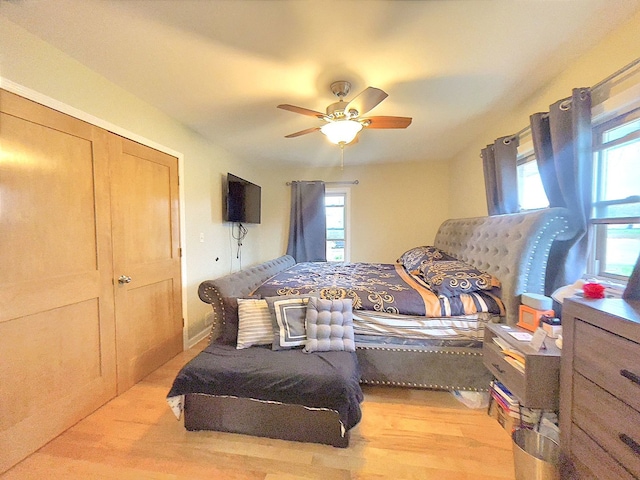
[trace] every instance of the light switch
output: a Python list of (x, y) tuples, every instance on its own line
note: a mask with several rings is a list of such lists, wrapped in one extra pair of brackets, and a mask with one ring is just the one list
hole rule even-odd
[(205, 234), (201, 232), (200, 235), (199, 239), (202, 244), (205, 240), (204, 235)]

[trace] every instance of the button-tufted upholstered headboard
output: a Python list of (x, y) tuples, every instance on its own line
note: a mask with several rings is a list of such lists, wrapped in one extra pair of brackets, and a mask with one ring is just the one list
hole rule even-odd
[(201, 300), (212, 305), (214, 312), (214, 322), (212, 328), (212, 334), (215, 338), (217, 332), (215, 331), (218, 327), (220, 322), (224, 317), (224, 313), (222, 305), (222, 297), (241, 297), (249, 295), (260, 285), (279, 272), (296, 264), (295, 259), (291, 256), (285, 255), (274, 259), (254, 266), (238, 272), (232, 273), (214, 280), (209, 280), (202, 282), (199, 286), (198, 293)]
[(533, 293), (544, 294), (545, 277), (550, 248), (554, 240), (565, 240), (573, 236), (569, 229), (568, 210), (561, 208), (549, 208), (525, 213), (447, 220), (440, 227), (434, 241), (435, 246), (461, 260), (471, 264), (480, 270), (490, 273), (502, 282), (502, 297), (507, 313), (507, 323), (516, 324), (521, 293)]
[[(544, 293), (545, 274), (551, 244), (556, 239), (562, 240), (573, 237), (569, 230), (568, 212), (560, 207), (530, 212), (506, 215), (446, 220), (440, 227), (433, 245), (460, 259), (496, 276), (502, 282), (502, 296), (507, 312), (507, 321), (513, 324), (517, 322), (518, 308), (521, 293)], [(199, 295), (202, 301), (212, 304), (217, 320), (223, 319), (222, 297), (238, 297), (248, 295), (267, 279), (295, 264), (294, 257), (286, 255), (217, 279), (203, 282), (199, 287)]]

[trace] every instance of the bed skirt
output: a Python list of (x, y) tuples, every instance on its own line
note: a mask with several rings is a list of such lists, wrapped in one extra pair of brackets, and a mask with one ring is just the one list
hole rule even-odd
[(319, 443), (344, 448), (349, 446), (349, 431), (345, 431), (344, 427), (339, 418), (338, 412), (328, 409), (310, 408), (299, 405), (260, 401), (251, 399), (226, 396), (218, 396), (203, 394), (185, 394), (184, 422), (186, 430), (212, 430), (294, 441)]

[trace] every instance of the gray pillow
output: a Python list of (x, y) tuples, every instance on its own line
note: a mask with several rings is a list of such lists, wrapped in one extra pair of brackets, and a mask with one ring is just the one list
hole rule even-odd
[(309, 301), (307, 308), (306, 321), (307, 340), (305, 345), (304, 352), (329, 351), (346, 351), (355, 352), (355, 346), (353, 326), (352, 299), (328, 300), (312, 297)]
[(305, 346), (307, 338), (305, 324), (306, 312), (309, 295), (290, 295), (288, 296), (282, 296), (266, 297), (271, 317), (273, 332), (273, 337), (272, 350), (282, 350)]

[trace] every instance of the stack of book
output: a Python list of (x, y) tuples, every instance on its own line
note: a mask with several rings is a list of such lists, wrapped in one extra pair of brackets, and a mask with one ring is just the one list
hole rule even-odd
[(504, 356), (505, 361), (510, 364), (520, 372), (524, 373), (525, 369), (525, 357), (522, 353), (517, 350), (513, 349), (506, 341), (496, 335), (493, 339), (493, 342), (501, 348), (501, 352)]
[(541, 411), (520, 406), (518, 399), (499, 381), (495, 380), (490, 383), (491, 391), (491, 399), (495, 406), (490, 410), (505, 429), (512, 430), (519, 426), (531, 427), (537, 424), (540, 418)]

